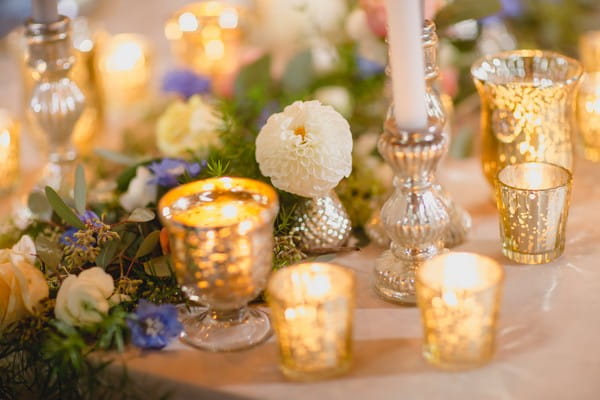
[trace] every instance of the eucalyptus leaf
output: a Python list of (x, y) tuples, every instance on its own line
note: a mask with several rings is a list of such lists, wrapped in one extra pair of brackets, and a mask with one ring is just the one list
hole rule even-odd
[(144, 269), (147, 274), (159, 277), (168, 277), (172, 275), (172, 271), (170, 261), (170, 255), (163, 255), (163, 256), (152, 259), (144, 263)]
[(310, 51), (303, 51), (298, 54), (289, 62), (282, 78), (282, 85), (285, 91), (292, 93), (300, 92), (307, 89), (314, 80), (314, 76), (312, 64), (312, 56)]
[(76, 169), (75, 177), (74, 196), (75, 207), (78, 213), (81, 215), (85, 214), (86, 204), (87, 190), (86, 186), (85, 173), (82, 165), (78, 165)]
[(139, 247), (136, 253), (134, 258), (139, 258), (149, 254), (154, 250), (159, 241), (160, 230), (155, 230), (150, 233), (142, 242)]
[(236, 79), (234, 85), (234, 94), (236, 99), (240, 100), (244, 100), (247, 98), (247, 94), (253, 89), (251, 88), (259, 87), (263, 90), (265, 90), (270, 86), (271, 82), (270, 67), (271, 69), (271, 58), (268, 56), (263, 56), (254, 62), (248, 65), (241, 70)]
[(127, 219), (127, 221), (132, 222), (147, 222), (152, 221), (155, 217), (155, 213), (151, 210), (147, 208), (137, 208), (133, 210), (133, 211)]
[(44, 221), (48, 221), (51, 219), (52, 211), (52, 207), (49, 202), (45, 194), (39, 191), (33, 191), (28, 197), (28, 207), (33, 214), (39, 219)]
[(121, 153), (116, 152), (105, 149), (96, 149), (95, 152), (98, 156), (113, 162), (124, 165), (129, 166), (136, 164), (136, 159)]
[(110, 265), (116, 256), (118, 250), (121, 243), (120, 240), (112, 240), (106, 243), (105, 243), (100, 252), (96, 258), (96, 264), (100, 267), (106, 269), (107, 266)]
[(328, 262), (333, 260), (337, 255), (336, 253), (328, 253), (330, 254), (325, 254), (318, 256), (315, 259), (314, 257), (314, 262)]
[(85, 229), (85, 225), (77, 216), (70, 207), (68, 207), (58, 194), (50, 187), (46, 186), (45, 190), (46, 196), (51, 206), (58, 216), (62, 218), (65, 222), (74, 227), (80, 229)]
[(40, 258), (44, 264), (52, 269), (56, 269), (61, 261), (63, 253), (60, 247), (56, 241), (50, 240), (47, 236), (39, 235), (35, 240), (35, 246), (37, 254)]
[(477, 20), (497, 13), (502, 10), (502, 6), (500, 0), (455, 0), (439, 10), (435, 17), (435, 22), (438, 30), (442, 30), (459, 22), (471, 19)]

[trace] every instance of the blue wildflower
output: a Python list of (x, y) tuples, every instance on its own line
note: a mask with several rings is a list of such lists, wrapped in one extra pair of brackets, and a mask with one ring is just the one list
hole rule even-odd
[(127, 323), (131, 331), (132, 342), (136, 346), (145, 349), (160, 349), (164, 347), (169, 343), (171, 339), (177, 337), (182, 330), (182, 326), (177, 317), (177, 310), (175, 306), (171, 304), (161, 305), (156, 305), (147, 301), (142, 299), (139, 302), (134, 314), (127, 319)]
[(278, 102), (274, 101), (269, 101), (263, 108), (260, 113), (256, 123), (256, 128), (260, 130), (266, 123), (268, 119), (271, 115), (279, 110), (280, 110), (280, 106)]
[(502, 8), (500, 12), (482, 19), (482, 24), (488, 24), (492, 23), (497, 22), (505, 18), (513, 18), (518, 17), (522, 15), (524, 11), (523, 7), (522, 0), (501, 0), (501, 6)]
[(203, 94), (210, 93), (211, 89), (211, 80), (190, 70), (181, 69), (183, 70), (173, 70), (166, 73), (163, 79), (162, 86), (162, 90), (167, 93), (172, 92), (176, 93), (186, 99), (187, 99), (196, 94)]
[(178, 185), (178, 178), (187, 172), (190, 177), (194, 177), (198, 175), (204, 167), (206, 163), (204, 161), (202, 164), (196, 163), (189, 163), (183, 160), (170, 158), (166, 158), (158, 162), (154, 162), (149, 165), (149, 168), (154, 175), (154, 178), (148, 183), (155, 183), (163, 187), (170, 188)]
[[(97, 214), (90, 210), (86, 210), (82, 215), (78, 215), (79, 219), (86, 225), (90, 225), (93, 227), (99, 228), (102, 227), (102, 223), (99, 218)], [(71, 227), (64, 232), (59, 239), (59, 242), (63, 245), (68, 245), (72, 244), (76, 242), (75, 233), (79, 231), (79, 228)]]
[(374, 61), (358, 56), (356, 56), (356, 60), (360, 76), (366, 78), (376, 75), (381, 74), (385, 71), (385, 66), (382, 65)]

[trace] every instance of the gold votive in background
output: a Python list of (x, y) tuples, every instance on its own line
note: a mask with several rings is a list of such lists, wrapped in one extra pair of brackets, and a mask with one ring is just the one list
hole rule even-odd
[(350, 367), (352, 355), (352, 326), (355, 297), (355, 279), (352, 271), (337, 265), (321, 263), (303, 263), (279, 270), (270, 279), (267, 290), (267, 299), (271, 309), (273, 322), (279, 345), (281, 369), (285, 376), (294, 380), (308, 381), (322, 379), (341, 374)]
[(12, 118), (8, 111), (0, 109), (0, 193), (6, 192), (14, 187), (19, 176), (20, 168), (20, 126), (16, 120)]
[(496, 188), (496, 196), (498, 208), (500, 215), (500, 229), (503, 254), (510, 259), (519, 263), (532, 264), (538, 264), (550, 262), (560, 256), (564, 252), (565, 238), (565, 231), (569, 207), (572, 176), (568, 170), (559, 166), (543, 163), (525, 163), (508, 166), (499, 171)]
[(481, 145), (483, 170), (489, 183), (493, 185), (498, 171), (507, 165), (525, 162), (546, 162), (559, 165), (571, 170), (573, 165), (573, 149), (571, 137), (575, 128), (574, 120), (575, 90), (582, 71), (581, 65), (575, 60), (554, 52), (535, 50), (515, 50), (485, 57), (473, 64), (471, 70), (481, 101)]
[(579, 89), (577, 103), (577, 119), (585, 158), (596, 162), (600, 161), (600, 31), (590, 31), (581, 36), (579, 42), (579, 47), (580, 57), (585, 71)]
[(422, 265), (416, 272), (416, 285), (417, 301), (421, 314), (424, 331), (423, 355), (433, 365), (446, 369), (454, 370), (469, 369), (489, 362), (495, 351), (496, 328), (500, 304), (503, 276), (503, 267), (491, 258), (469, 253), (448, 253), (434, 257)]
[(101, 42), (97, 67), (102, 87), (103, 97), (107, 106), (112, 108), (132, 105), (146, 98), (150, 92), (150, 82), (152, 71), (152, 61), (150, 43), (142, 35), (127, 33), (123, 33), (104, 38)]
[(183, 290), (192, 301), (206, 305), (207, 309), (199, 313), (186, 316), (182, 322), (184, 329), (182, 340), (190, 345), (213, 351), (224, 351), (241, 349), (260, 343), (271, 335), (271, 326), (267, 314), (260, 310), (247, 307), (248, 302), (257, 297), (265, 287), (272, 268), (273, 236), (273, 224), (278, 211), (278, 200), (275, 190), (267, 184), (249, 179), (224, 177), (197, 181), (176, 187), (163, 196), (159, 202), (158, 209), (161, 220), (168, 229), (176, 277)]

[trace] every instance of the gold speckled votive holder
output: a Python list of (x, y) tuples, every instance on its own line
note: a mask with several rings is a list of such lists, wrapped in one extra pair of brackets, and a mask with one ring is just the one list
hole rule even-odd
[(490, 258), (470, 253), (447, 253), (435, 257), (427, 262), (417, 270), (416, 276), (417, 302), (420, 309), (424, 330), (423, 355), (430, 363), (443, 369), (456, 370), (471, 369), (489, 362), (495, 351), (495, 340), (497, 320), (501, 295), (503, 276), (502, 266)]
[(0, 109), (0, 193), (8, 192), (14, 187), (18, 179), (20, 170), (20, 126), (16, 120), (10, 116), (7, 111)]
[(565, 231), (570, 200), (572, 176), (568, 170), (556, 165), (544, 163), (523, 163), (505, 167), (498, 174), (496, 185), (496, 196), (498, 208), (500, 215), (500, 229), (502, 244), (502, 252), (508, 258), (519, 263), (530, 264), (540, 264), (547, 263), (557, 258), (563, 253), (565, 244)]
[(577, 103), (577, 120), (583, 148), (583, 153), (586, 159), (600, 163), (600, 31), (588, 31), (579, 38), (579, 50), (580, 56), (584, 69), (584, 74), (578, 90)]
[(341, 374), (350, 367), (352, 355), (352, 326), (355, 297), (355, 279), (352, 271), (337, 265), (322, 263), (304, 263), (282, 269), (273, 275), (268, 284), (267, 291), (267, 299), (272, 312), (272, 317), (280, 351), (281, 370), (286, 377), (293, 380), (308, 381), (323, 379)]

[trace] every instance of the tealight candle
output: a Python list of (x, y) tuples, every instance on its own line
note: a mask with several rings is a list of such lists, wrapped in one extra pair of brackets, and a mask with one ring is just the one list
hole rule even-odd
[(446, 253), (429, 260), (417, 270), (416, 278), (417, 300), (421, 313), (424, 330), (423, 355), (432, 364), (442, 368), (456, 370), (473, 368), (488, 362), (494, 354), (496, 325), (501, 295), (501, 284), (503, 280), (503, 270), (500, 264), (490, 258), (470, 253)]
[(19, 176), (20, 158), (20, 126), (10, 115), (6, 110), (0, 109), (0, 192), (8, 191), (13, 188)]
[(275, 273), (268, 283), (267, 296), (279, 345), (282, 373), (290, 379), (306, 381), (326, 378), (345, 372), (350, 366), (352, 354), (352, 328), (354, 301), (355, 281), (353, 273), (348, 269), (331, 264), (319, 263), (304, 263), (282, 269)]
[(258, 296), (265, 286), (272, 267), (273, 241), (273, 223), (278, 211), (278, 202), (275, 190), (267, 184), (249, 179), (223, 177), (197, 181), (176, 187), (162, 197), (158, 205), (161, 221), (168, 228), (175, 274), (183, 290), (191, 300), (207, 305), (208, 309), (198, 314), (187, 317), (182, 321), (184, 328), (182, 340), (191, 345), (213, 351), (227, 351), (245, 348), (260, 343), (271, 335), (271, 328), (268, 316), (261, 310), (248, 308), (247, 303)]
[(150, 46), (147, 40), (141, 35), (124, 33), (115, 35), (107, 39), (101, 46), (98, 64), (100, 75), (105, 97), (109, 103), (114, 103), (118, 105), (130, 105), (148, 95), (149, 83), (151, 76), (151, 67)]
[(527, 264), (538, 264), (550, 262), (560, 256), (564, 252), (565, 238), (565, 230), (568, 213), (572, 180), (571, 173), (566, 169), (556, 165), (544, 163), (523, 163), (505, 167), (498, 174), (496, 185), (496, 195), (498, 208), (500, 215), (500, 230), (502, 241), (502, 251), (505, 256), (514, 261)]
[(577, 117), (583, 144), (584, 156), (588, 159), (596, 162), (600, 161), (600, 31), (591, 31), (583, 34), (579, 41), (579, 47), (581, 59), (585, 71), (579, 89), (577, 101)]

